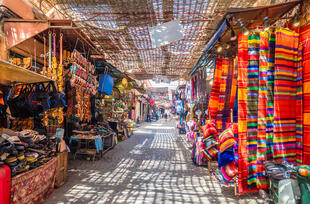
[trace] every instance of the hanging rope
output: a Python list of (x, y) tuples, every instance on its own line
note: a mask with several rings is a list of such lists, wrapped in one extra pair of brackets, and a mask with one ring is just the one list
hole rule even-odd
[(44, 64), (42, 72), (43, 75), (46, 75), (46, 40), (45, 36), (43, 37), (44, 43), (44, 52), (43, 50), (44, 54), (43, 52), (44, 56), (43, 55), (44, 58)]
[(50, 30), (48, 34), (49, 42), (49, 54), (48, 52), (49, 58), (49, 63), (48, 67), (51, 68), (52, 62), (52, 34)]

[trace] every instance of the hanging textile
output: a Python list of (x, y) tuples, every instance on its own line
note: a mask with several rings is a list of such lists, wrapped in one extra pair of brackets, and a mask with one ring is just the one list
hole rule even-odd
[(220, 87), (219, 102), (218, 107), (218, 111), (217, 115), (216, 124), (217, 130), (221, 133), (223, 129), (222, 127), (223, 121), (222, 123), (223, 118), (223, 114), (225, 102), (226, 92), (226, 83), (228, 71), (229, 60), (226, 58), (225, 57), (222, 61), (222, 73)]
[(193, 77), (191, 80), (191, 100), (194, 101), (195, 99), (195, 90), (196, 92), (195, 87), (195, 80)]
[(239, 158), (238, 167), (238, 190), (239, 194), (243, 194), (251, 191), (247, 185), (247, 174), (248, 176), (247, 169), (247, 75), (248, 53), (248, 35), (239, 34), (238, 37), (238, 97), (238, 147), (239, 145), (238, 154)]
[(303, 79), (303, 132), (303, 164), (306, 165), (310, 165), (310, 24), (309, 24), (303, 27), (302, 26), (300, 40), (304, 48), (303, 55), (303, 75), (302, 73)]
[(265, 170), (263, 164), (266, 159), (266, 122), (267, 100), (267, 78), (268, 60), (269, 38), (269, 33), (265, 32), (260, 32), (259, 36), (260, 40), (259, 59), (259, 86), (258, 109), (258, 120), (257, 125), (258, 123), (257, 129), (258, 127), (257, 136), (257, 174), (256, 172), (257, 181), (256, 185), (258, 189), (264, 189), (268, 188), (267, 181), (264, 175)]
[(302, 164), (303, 160), (302, 161), (303, 155), (303, 94), (302, 96), (303, 90), (303, 73), (303, 68), (302, 64), (303, 60), (302, 56), (303, 52), (303, 47), (301, 43), (299, 43), (298, 50), (298, 54), (297, 73), (297, 82), (296, 109), (296, 150), (297, 148), (296, 155), (296, 162), (300, 164)]
[(296, 94), (297, 68), (296, 70), (298, 51), (298, 33), (285, 29), (276, 29), (276, 36), (275, 59), (274, 88), (274, 128), (273, 151), (273, 158), (278, 159), (287, 158), (288, 162), (296, 162)]
[(218, 57), (217, 56), (216, 63), (214, 74), (213, 85), (212, 87), (210, 99), (208, 105), (209, 103), (208, 110), (208, 117), (209, 119), (209, 114), (211, 114), (211, 119), (214, 120), (216, 119), (217, 114), (218, 110), (219, 98), (220, 87), (222, 71), (222, 58)]
[[(233, 63), (234, 68), (232, 81), (231, 90), (230, 102), (229, 106), (229, 110), (234, 109), (234, 107), (236, 96), (237, 85), (238, 69), (238, 59), (236, 56), (233, 61), (234, 65)], [(231, 122), (230, 119), (229, 122)], [(236, 116), (238, 115), (233, 115)]]
[(228, 64), (228, 70), (226, 82), (225, 100), (223, 112), (222, 123), (222, 128), (223, 130), (227, 128), (226, 125), (228, 123), (230, 123), (230, 105), (232, 94), (231, 92), (232, 88), (232, 81), (234, 73), (234, 63), (233, 59), (229, 59)]
[(248, 184), (250, 188), (255, 187), (256, 183), (257, 161), (257, 127), (258, 105), (258, 101), (259, 79), (259, 34), (253, 34), (248, 37), (248, 55), (247, 90), (247, 141), (248, 163)]
[(269, 160), (273, 158), (273, 140), (274, 132), (273, 134), (274, 121), (273, 123), (274, 117), (274, 70), (275, 50), (275, 35), (274, 30), (270, 30), (269, 32), (268, 30), (269, 36), (269, 41), (268, 58), (267, 79), (267, 100), (266, 121), (266, 159)]

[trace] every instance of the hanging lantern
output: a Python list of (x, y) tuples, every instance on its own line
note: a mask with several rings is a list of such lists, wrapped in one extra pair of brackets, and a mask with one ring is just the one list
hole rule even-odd
[(126, 88), (128, 86), (128, 82), (126, 78), (123, 78), (122, 81), (122, 85)]

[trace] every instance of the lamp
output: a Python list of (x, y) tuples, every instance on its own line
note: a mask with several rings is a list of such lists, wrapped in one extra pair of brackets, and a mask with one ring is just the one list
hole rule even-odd
[(223, 52), (223, 47), (220, 45), (219, 45), (216, 50), (217, 53), (219, 53)]
[(264, 28), (265, 31), (269, 30), (269, 17), (267, 16), (266, 15), (263, 19), (263, 26), (265, 26), (265, 30)]
[(300, 24), (300, 17), (299, 12), (296, 12), (294, 19), (293, 27), (294, 25), (294, 27), (298, 27)]

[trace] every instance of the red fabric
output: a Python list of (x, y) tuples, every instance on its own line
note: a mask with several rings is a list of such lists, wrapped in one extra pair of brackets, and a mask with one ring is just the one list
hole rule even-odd
[(56, 168), (57, 158), (53, 158), (52, 160), (43, 165), (32, 170), (16, 176), (16, 177), (12, 178), (11, 193), (11, 200), (12, 204), (18, 203), (19, 204), (40, 203), (44, 203), (54, 191), (54, 185), (56, 172)]
[(221, 80), (222, 72), (222, 59), (221, 57), (217, 57), (216, 61), (216, 65), (215, 69), (213, 85), (212, 87), (210, 99), (208, 107), (208, 114), (207, 118), (209, 118), (209, 117), (213, 120), (215, 120), (218, 112), (219, 99), (220, 89)]
[(239, 194), (242, 194), (250, 192), (256, 192), (258, 189), (248, 189), (247, 182), (247, 175), (248, 177), (247, 168), (247, 75), (248, 53), (248, 35), (239, 34), (238, 39), (238, 132), (238, 138), (239, 142), (238, 143), (239, 147), (238, 152), (239, 157), (238, 170), (238, 188)]
[(308, 26), (304, 26), (301, 30), (300, 40), (303, 46), (304, 46), (303, 57), (303, 164), (308, 165), (310, 165), (310, 24), (306, 25)]

